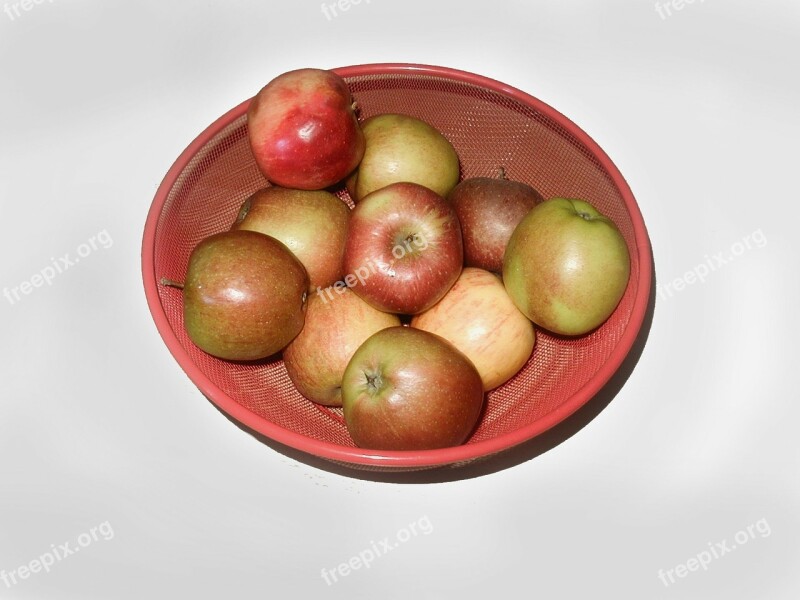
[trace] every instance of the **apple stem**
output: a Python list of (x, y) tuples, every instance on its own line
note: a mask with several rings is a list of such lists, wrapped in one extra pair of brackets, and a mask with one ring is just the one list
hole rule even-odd
[(174, 280), (164, 277), (160, 278), (160, 284), (166, 286), (172, 287), (183, 290), (184, 284), (182, 282), (178, 282)]
[(250, 211), (252, 203), (252, 195), (245, 200), (241, 206), (234, 223), (236, 225), (242, 222)]
[(499, 165), (498, 172), (499, 170), (498, 178), (502, 180), (508, 180), (505, 168), (501, 165), (500, 167)]

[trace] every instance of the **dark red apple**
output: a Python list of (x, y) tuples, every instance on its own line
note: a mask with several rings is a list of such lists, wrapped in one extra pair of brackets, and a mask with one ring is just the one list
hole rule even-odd
[(411, 182), (398, 182), (375, 191), (363, 198), (352, 210), (344, 260), (345, 282), (361, 297), (374, 307), (382, 311), (405, 314), (420, 313), (436, 303), (454, 284), (463, 267), (463, 253), (460, 227), (454, 209), (446, 200), (426, 187)]
[(480, 375), (471, 361), (444, 338), (430, 332), (403, 326), (397, 326), (384, 329), (372, 335), (358, 348), (345, 369), (342, 385), (343, 412), (347, 429), (356, 445), (365, 448), (385, 450), (421, 450), (456, 446), (464, 442), (477, 424), (484, 401), (484, 393)]
[(277, 77), (264, 86), (252, 100), (247, 113), (248, 136), (252, 152), (259, 167), (270, 182), (284, 187), (308, 190), (323, 189), (343, 180), (357, 167), (364, 153), (365, 139), (353, 109), (351, 94), (346, 82), (333, 71), (307, 68), (287, 72)]
[(183, 289), (184, 325), (191, 340), (205, 352), (227, 360), (254, 360), (268, 357), (284, 348), (303, 328), (309, 278), (302, 264), (280, 241), (261, 233), (243, 230), (222, 232), (203, 239), (191, 253)]
[(455, 209), (461, 226), (464, 248), (465, 266), (475, 267), (497, 273), (502, 272), (503, 258), (509, 240), (515, 228), (522, 219), (534, 206), (543, 201), (541, 194), (527, 183), (506, 179), (503, 170), (499, 178), (477, 177), (462, 180), (447, 197)]

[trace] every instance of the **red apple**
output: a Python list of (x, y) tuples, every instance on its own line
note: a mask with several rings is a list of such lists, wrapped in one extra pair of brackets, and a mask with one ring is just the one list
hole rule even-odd
[(302, 264), (281, 242), (267, 235), (250, 231), (227, 231), (204, 238), (191, 253), (183, 289), (184, 325), (191, 340), (204, 351), (219, 358), (244, 361), (265, 358), (283, 349), (302, 330), (308, 286), (308, 276)]
[(302, 395), (320, 404), (331, 406), (342, 406), (341, 386), (344, 371), (351, 358), (360, 345), (373, 334), (384, 328), (401, 325), (398, 316), (379, 311), (365, 302), (347, 287), (323, 289), (309, 297), (305, 318), (305, 324), (301, 332), (283, 351), (283, 359), (290, 378)]
[(503, 280), (510, 297), (521, 311), (536, 324), (555, 333), (572, 336), (585, 334), (599, 326), (611, 315), (624, 294), (630, 274), (630, 256), (625, 240), (613, 221), (600, 213), (592, 204), (579, 199), (553, 198), (538, 205), (525, 216), (513, 233), (504, 257)]
[(345, 371), (342, 384), (343, 411), (347, 429), (356, 445), (366, 448), (385, 450), (420, 450), (455, 446), (463, 443), (474, 428), (480, 416), (484, 398), (483, 388), (479, 374), (468, 358), (440, 336), (410, 327), (399, 326), (381, 330), (370, 337), (357, 349)]
[(302, 263), (308, 272), (311, 290), (331, 285), (343, 276), (343, 256), (350, 210), (339, 198), (324, 190), (308, 191), (271, 186), (255, 192), (243, 203), (232, 229), (257, 231), (271, 236), (285, 244)]
[(345, 81), (333, 71), (307, 68), (283, 73), (264, 86), (252, 100), (247, 113), (248, 137), (257, 165), (271, 182), (284, 187), (310, 190), (326, 188), (342, 180), (356, 168), (364, 153), (365, 140), (352, 106), (351, 93)]
[(424, 186), (407, 182), (400, 182), (382, 188), (365, 197), (352, 212), (344, 259), (345, 281), (360, 296), (377, 309), (387, 312), (414, 314), (424, 311), (438, 301), (455, 282), (462, 269), (463, 257), (460, 227), (453, 208), (439, 195)]
[(535, 344), (535, 332), (531, 321), (514, 305), (498, 276), (485, 270), (467, 267), (453, 286), (441, 300), (431, 308), (412, 319), (411, 326), (437, 334), (448, 340), (472, 361), (479, 373), (486, 391), (493, 389), (506, 382), (524, 366), (530, 357)]
[(501, 171), (501, 177), (496, 178), (484, 177), (475, 177), (461, 181), (449, 194), (448, 199), (454, 206), (461, 225), (464, 247), (465, 265), (479, 268), (498, 273), (502, 272), (503, 257), (509, 240), (516, 226), (529, 211), (544, 198), (529, 184), (505, 178), (505, 173)]

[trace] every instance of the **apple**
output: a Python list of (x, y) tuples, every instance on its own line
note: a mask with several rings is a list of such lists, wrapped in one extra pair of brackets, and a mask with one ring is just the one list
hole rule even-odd
[(247, 113), (248, 138), (256, 163), (268, 180), (283, 187), (309, 190), (326, 188), (344, 179), (355, 169), (364, 154), (365, 139), (355, 114), (350, 91), (345, 81), (336, 73), (326, 70), (306, 68), (283, 73), (266, 84), (251, 101)]
[(302, 264), (281, 242), (264, 234), (245, 230), (221, 232), (205, 238), (194, 248), (190, 256), (183, 288), (184, 325), (191, 341), (207, 353), (222, 359), (244, 361), (266, 358), (282, 349), (302, 330), (308, 286), (308, 276)]
[(361, 124), (366, 142), (366, 149), (358, 168), (347, 181), (348, 190), (354, 202), (358, 202), (370, 193), (395, 182), (413, 182), (424, 186), (445, 197), (457, 183), (460, 175), (458, 155), (450, 142), (434, 127), (418, 118), (401, 114), (380, 114), (368, 118)]
[(557, 334), (572, 336), (585, 334), (601, 325), (613, 312), (624, 294), (630, 274), (630, 257), (626, 243), (614, 222), (600, 213), (592, 204), (579, 199), (553, 198), (538, 205), (525, 216), (513, 233), (506, 250), (503, 268), (503, 278), (506, 289), (517, 307), (536, 324)]
[(257, 231), (273, 237), (286, 245), (305, 267), (309, 277), (311, 290), (331, 285), (343, 276), (343, 256), (350, 210), (348, 206), (333, 194), (323, 190), (314, 191), (289, 189), (276, 186), (272, 186), (257, 191), (244, 201), (232, 229)]
[(471, 360), (480, 374), (485, 392), (498, 387), (519, 372), (531, 356), (536, 340), (534, 328), (531, 322), (512, 302), (498, 276), (486, 270), (466, 266), (454, 285), (437, 304), (412, 319), (411, 326), (439, 335), (451, 343)]
[(375, 308), (387, 312), (410, 314), (422, 312), (437, 302), (455, 282), (463, 267), (463, 255), (460, 226), (454, 210), (446, 200), (426, 187), (411, 182), (399, 182), (384, 187), (366, 196), (352, 211), (344, 258), (345, 283)]
[(462, 230), (466, 266), (475, 267), (498, 273), (502, 271), (503, 258), (507, 244), (516, 226), (532, 208), (543, 200), (541, 194), (528, 184), (518, 181), (510, 180), (505, 177), (505, 173), (501, 168), (501, 176), (497, 178), (485, 177), (475, 177), (463, 180), (450, 192), (448, 199), (455, 208)]
[(343, 410), (346, 427), (358, 447), (384, 450), (422, 450), (455, 446), (463, 443), (477, 424), (483, 406), (484, 396), (480, 375), (468, 358), (440, 336), (418, 329), (399, 326), (381, 330), (370, 337), (357, 349), (345, 370), (342, 385)]
[(301, 332), (283, 351), (283, 359), (290, 378), (300, 393), (312, 401), (329, 406), (342, 406), (341, 384), (345, 369), (356, 350), (371, 335), (384, 328), (401, 325), (398, 316), (374, 309), (347, 287), (341, 287), (332, 292), (320, 289), (308, 299), (304, 326)]

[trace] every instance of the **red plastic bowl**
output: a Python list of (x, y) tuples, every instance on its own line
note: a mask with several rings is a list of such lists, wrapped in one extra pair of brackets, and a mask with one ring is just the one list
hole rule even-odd
[[(397, 470), (463, 464), (499, 453), (534, 437), (567, 418), (596, 394), (617, 370), (635, 342), (646, 313), (651, 284), (651, 252), (643, 219), (630, 189), (610, 159), (586, 133), (559, 112), (526, 93), (486, 77), (444, 67), (404, 64), (369, 64), (335, 69), (348, 83), (364, 117), (390, 112), (412, 114), (434, 125), (454, 144), (462, 162), (462, 177), (495, 175), (501, 165), (509, 178), (530, 183), (545, 196), (580, 197), (592, 203), (618, 224), (632, 255), (630, 279), (622, 301), (607, 323), (585, 337), (565, 339), (539, 331), (533, 355), (518, 376), (488, 394), (485, 413), (471, 438), (462, 446), (426, 451), (377, 451), (355, 447), (348, 434), (340, 410), (319, 406), (302, 397), (293, 386), (280, 359), (245, 365), (226, 362), (203, 353), (190, 342), (183, 328), (181, 291), (158, 284), (162, 276), (182, 281), (191, 249), (204, 237), (229, 228), (244, 198), (267, 183), (255, 164), (247, 140), (246, 112), (249, 99), (218, 119), (189, 145), (166, 175), (154, 199), (145, 226), (142, 252), (144, 289), (156, 326), (172, 354), (200, 391), (231, 418), (254, 431), (297, 450), (341, 464), (372, 470)], [(348, 201), (345, 190), (339, 196)]]

